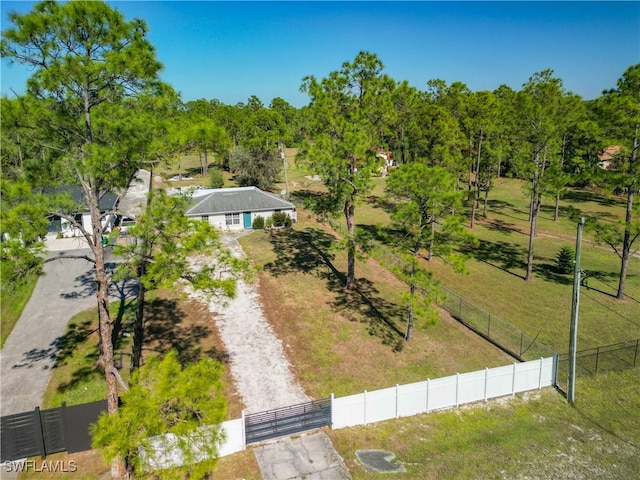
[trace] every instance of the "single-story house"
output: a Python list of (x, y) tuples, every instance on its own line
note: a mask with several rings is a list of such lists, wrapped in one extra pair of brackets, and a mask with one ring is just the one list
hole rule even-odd
[(186, 215), (193, 218), (199, 218), (222, 230), (239, 230), (251, 228), (256, 217), (262, 216), (265, 220), (277, 212), (285, 212), (293, 221), (297, 221), (296, 208), (293, 204), (274, 194), (269, 193), (253, 187), (241, 187), (200, 190), (195, 190), (192, 194), (192, 206), (187, 210)]
[[(87, 206), (84, 190), (79, 186), (66, 186), (57, 188), (45, 189), (44, 193), (49, 195), (62, 194), (68, 194), (78, 207), (77, 213), (75, 215), (75, 221), (83, 226), (86, 231), (92, 232), (91, 216)], [(81, 236), (80, 230), (72, 225), (67, 219), (54, 215), (49, 218), (48, 232), (53, 233), (57, 233), (64, 237), (76, 237)], [(117, 205), (118, 201), (118, 195), (107, 192), (100, 198), (99, 207), (101, 213), (114, 212)], [(116, 222), (117, 216), (114, 214), (104, 216), (102, 223), (105, 230), (109, 230)]]

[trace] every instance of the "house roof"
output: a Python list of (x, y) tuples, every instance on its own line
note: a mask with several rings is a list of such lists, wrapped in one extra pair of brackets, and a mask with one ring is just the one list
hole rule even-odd
[[(68, 194), (76, 204), (81, 205), (84, 209), (88, 208), (84, 191), (81, 186), (71, 185), (73, 186), (66, 186), (46, 188), (42, 191), (47, 195)], [(118, 200), (118, 195), (107, 191), (99, 200), (99, 209), (103, 212), (109, 211), (114, 209)]]
[(294, 209), (294, 205), (275, 195), (261, 190), (256, 187), (239, 187), (235, 188), (226, 188), (210, 190), (206, 192), (196, 192), (197, 196), (193, 198), (192, 206), (187, 210), (186, 215), (191, 216), (233, 213), (266, 211)]

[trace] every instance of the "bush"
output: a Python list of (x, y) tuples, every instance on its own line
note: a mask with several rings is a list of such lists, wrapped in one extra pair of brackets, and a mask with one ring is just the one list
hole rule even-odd
[(252, 225), (252, 228), (256, 230), (260, 230), (265, 228), (265, 221), (264, 217), (260, 216), (256, 216), (258, 217), (255, 217)]
[(568, 246), (563, 246), (558, 253), (556, 259), (555, 265), (558, 272), (564, 274), (568, 274), (573, 272), (575, 263), (575, 256), (574, 252), (572, 248)]
[(278, 227), (287, 227), (291, 226), (291, 220), (289, 216), (284, 212), (275, 212), (272, 217), (273, 221), (273, 226)]
[(266, 220), (265, 224), (265, 228), (267, 229), (271, 229), (274, 225), (273, 219), (272, 217), (268, 217)]
[(223, 188), (224, 184), (224, 178), (221, 170), (215, 168), (211, 168), (209, 174), (209, 187), (215, 189), (219, 188)]

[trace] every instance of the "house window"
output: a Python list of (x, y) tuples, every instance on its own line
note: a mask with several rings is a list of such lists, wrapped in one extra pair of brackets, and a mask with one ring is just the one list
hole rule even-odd
[(225, 221), (227, 226), (232, 225), (239, 225), (240, 223), (240, 214), (238, 213), (232, 213), (230, 214), (225, 214)]
[(207, 222), (209, 221), (209, 216), (207, 215), (202, 215), (201, 218), (202, 221)]

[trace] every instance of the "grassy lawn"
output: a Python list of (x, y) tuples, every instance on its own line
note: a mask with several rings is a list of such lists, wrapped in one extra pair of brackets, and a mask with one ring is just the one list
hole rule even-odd
[(510, 363), (512, 359), (463, 328), (444, 311), (440, 312), (440, 323), (426, 328), (416, 328), (413, 342), (407, 344), (403, 339), (406, 311), (400, 298), (406, 287), (373, 259), (359, 262), (357, 269), (359, 288), (357, 292), (348, 292), (343, 289), (345, 261), (344, 253), (331, 248), (336, 239), (328, 229), (313, 221), (308, 212), (298, 211), (298, 222), (293, 229), (276, 233), (256, 232), (240, 239), (243, 248), (259, 271), (259, 286), (266, 316), (286, 348), (296, 375), (308, 394), (316, 398), (326, 397), (331, 393), (339, 396), (442, 376)]
[(3, 293), (0, 299), (0, 347), (1, 349), (23, 311), (37, 283), (37, 277), (30, 277), (27, 282), (20, 286), (14, 291), (10, 293)]
[[(297, 379), (310, 397), (340, 396), (511, 363), (513, 359), (461, 326), (442, 310), (437, 325), (416, 325), (413, 343), (404, 343), (405, 309), (400, 297), (407, 288), (372, 258), (357, 260), (358, 292), (347, 292), (342, 288), (346, 266), (345, 253), (335, 249), (336, 233), (300, 207), (294, 228), (275, 233), (255, 232), (239, 240), (259, 272), (257, 278), (265, 315), (283, 344)], [(571, 406), (552, 388), (509, 399), (355, 428), (327, 431), (356, 479), (380, 477), (365, 472), (355, 456), (355, 449), (373, 448), (393, 451), (409, 471), (393, 478), (567, 478), (640, 478), (640, 407), (640, 378), (636, 369), (578, 380), (576, 406)], [(623, 212), (620, 200), (573, 191), (561, 204), (562, 219), (554, 223), (551, 209), (543, 209), (536, 246), (535, 278), (529, 285), (523, 281), (527, 243), (527, 198), (521, 182), (500, 179), (491, 195), (489, 214), (473, 229), (481, 242), (468, 263), (469, 275), (457, 275), (436, 260), (427, 266), (443, 284), (558, 351), (567, 351), (572, 279), (555, 273), (551, 265), (561, 245), (575, 246), (575, 223), (566, 217), (571, 208), (613, 220)], [(632, 259), (627, 288), (628, 299), (620, 303), (612, 297), (619, 261), (608, 249), (594, 244), (586, 233), (583, 248), (583, 268), (591, 274), (587, 288), (582, 289), (579, 337), (579, 349), (640, 338), (640, 259)], [(187, 360), (205, 354), (229, 361), (207, 308), (174, 292), (159, 292), (149, 297), (148, 342), (144, 355), (154, 355), (176, 347)], [(49, 406), (99, 399), (101, 376), (92, 374), (98, 337), (90, 328), (93, 312), (73, 319), (69, 331), (72, 353), (55, 368), (46, 398)], [(372, 228), (388, 223), (389, 209), (383, 198), (385, 179), (374, 179), (374, 192), (355, 213), (358, 224)], [(222, 459), (212, 478), (262, 478), (250, 450)], [(289, 191), (305, 194), (322, 191), (322, 185), (295, 166), (293, 149), (286, 149)], [(226, 379), (230, 418), (238, 418), (243, 406), (228, 371)], [(96, 460), (97, 452), (87, 452), (85, 478), (99, 478), (108, 470)]]
[[(560, 216), (558, 221), (553, 221), (553, 201), (546, 198), (539, 219), (538, 235), (535, 240), (534, 278), (530, 283), (524, 282), (528, 244), (528, 198), (523, 182), (511, 179), (499, 179), (490, 193), (487, 219), (479, 216), (473, 231), (479, 241), (479, 246), (464, 252), (471, 256), (467, 263), (468, 275), (454, 274), (449, 266), (436, 259), (424, 264), (442, 284), (489, 312), (560, 353), (567, 352), (572, 299), (573, 275), (558, 274), (554, 267), (556, 257), (562, 245), (575, 249), (576, 223), (569, 215), (597, 216), (606, 221), (614, 222), (624, 217), (624, 203), (621, 198), (601, 196), (587, 191), (572, 190), (560, 201)], [(611, 248), (595, 243), (591, 232), (586, 231), (583, 238), (581, 267), (589, 276), (581, 292), (578, 349), (585, 349), (640, 338), (640, 257), (632, 258), (629, 265), (625, 301), (615, 300), (620, 262)], [(370, 197), (356, 209), (356, 221), (359, 226), (373, 231), (388, 224), (390, 207), (384, 200), (384, 178), (373, 178), (374, 188)], [(314, 188), (320, 192), (321, 186), (314, 183)], [(338, 224), (344, 224), (344, 219), (338, 218)], [(299, 188), (304, 191), (306, 187), (300, 183)]]
[(360, 449), (380, 449), (395, 452), (396, 460), (404, 464), (408, 472), (394, 474), (392, 478), (407, 479), (503, 479), (612, 478), (625, 479), (640, 478), (640, 417), (638, 368), (621, 373), (611, 373), (581, 380), (577, 384), (577, 402), (573, 408), (552, 388), (468, 407), (384, 422), (367, 426), (329, 431), (330, 437), (356, 480), (382, 478), (379, 474), (366, 473), (354, 452)]

